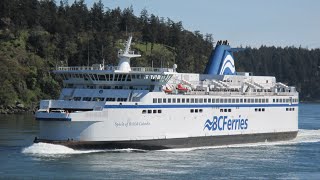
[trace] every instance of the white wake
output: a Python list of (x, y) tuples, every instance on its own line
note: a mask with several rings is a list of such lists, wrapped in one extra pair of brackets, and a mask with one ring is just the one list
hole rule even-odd
[(28, 147), (27, 147), (22, 150), (22, 153), (28, 154), (32, 154), (37, 155), (37, 154), (48, 155), (56, 155), (73, 154), (81, 154), (88, 153), (101, 152), (101, 150), (75, 150), (71, 148), (61, 145), (52, 144), (46, 143), (35, 143)]
[(35, 143), (30, 146), (23, 149), (21, 153), (39, 156), (48, 156), (63, 155), (82, 154), (94, 153), (105, 152), (146, 152), (143, 150), (127, 148), (129, 149), (122, 149), (102, 150), (77, 150), (61, 145), (47, 143), (43, 143), (39, 142), (41, 143)]

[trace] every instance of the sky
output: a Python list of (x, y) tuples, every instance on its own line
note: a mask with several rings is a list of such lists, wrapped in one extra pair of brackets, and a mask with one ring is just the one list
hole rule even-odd
[[(320, 0), (102, 0), (105, 8), (113, 9), (119, 7), (122, 9), (133, 6), (134, 14), (140, 16), (141, 10), (145, 8), (149, 14), (153, 14), (160, 17), (169, 18), (175, 22), (182, 21), (184, 29), (194, 32), (199, 31), (203, 34), (212, 34), (215, 41), (222, 40), (228, 40), (233, 47), (242, 46), (260, 47), (261, 45), (286, 47), (291, 46), (307, 48), (320, 48)], [(84, 0), (88, 7), (98, 0)], [(75, 0), (69, 0), (70, 5)]]

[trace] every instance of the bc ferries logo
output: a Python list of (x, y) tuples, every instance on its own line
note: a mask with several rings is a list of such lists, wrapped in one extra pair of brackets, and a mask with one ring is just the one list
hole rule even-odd
[(222, 66), (219, 67), (221, 67), (220, 72), (219, 74), (222, 75), (234, 75), (235, 73), (235, 69), (234, 60), (231, 55), (231, 54), (228, 53), (225, 57), (223, 61)]
[(206, 129), (210, 131), (215, 131), (234, 130), (238, 130), (247, 129), (248, 127), (248, 119), (241, 118), (241, 115), (239, 115), (239, 118), (233, 119), (227, 117), (229, 116), (213, 116), (213, 120), (207, 119), (204, 125), (204, 130)]

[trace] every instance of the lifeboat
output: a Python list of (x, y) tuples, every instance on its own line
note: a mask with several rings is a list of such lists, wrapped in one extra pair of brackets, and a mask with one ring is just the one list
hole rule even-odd
[(183, 85), (182, 84), (178, 84), (177, 88), (178, 92), (186, 92), (189, 90), (187, 88), (183, 87)]
[(172, 93), (172, 89), (171, 89), (167, 87), (166, 87), (162, 90), (166, 93)]

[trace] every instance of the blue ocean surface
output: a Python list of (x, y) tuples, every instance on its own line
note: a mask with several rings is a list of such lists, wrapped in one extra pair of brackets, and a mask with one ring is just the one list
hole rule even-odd
[(0, 115), (0, 179), (320, 179), (320, 104), (301, 104), (299, 108), (299, 129), (298, 137), (291, 141), (272, 143), (267, 142), (263, 143), (215, 147), (192, 148), (156, 151), (147, 151), (130, 149), (114, 150), (75, 150), (62, 146), (43, 143), (33, 144), (32, 142), (38, 131), (38, 123), (33, 119), (33, 115)]

